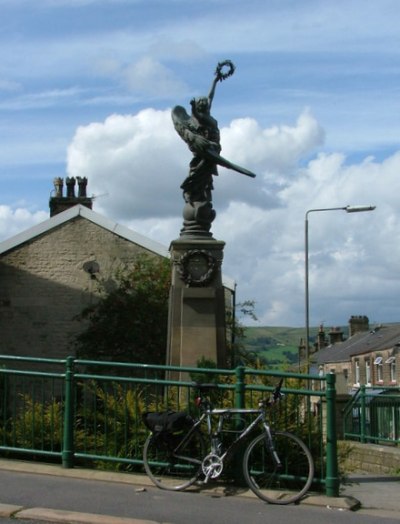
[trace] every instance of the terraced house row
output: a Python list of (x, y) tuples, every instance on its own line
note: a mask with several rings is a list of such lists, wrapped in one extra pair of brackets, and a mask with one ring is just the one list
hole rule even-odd
[[(399, 386), (400, 382), (400, 368), (399, 364), (400, 352), (400, 324), (395, 323), (370, 327), (368, 318), (364, 316), (352, 316), (349, 322), (349, 337), (343, 341), (343, 333), (337, 328), (332, 330), (327, 345), (319, 342), (320, 346), (314, 356), (314, 362), (319, 372), (327, 373), (334, 372), (337, 377), (338, 393), (347, 393), (361, 385), (370, 386), (388, 387)], [(319, 339), (326, 340), (322, 327), (319, 334)]]

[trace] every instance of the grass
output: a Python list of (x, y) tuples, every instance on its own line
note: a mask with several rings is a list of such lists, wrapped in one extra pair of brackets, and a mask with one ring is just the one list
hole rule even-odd
[[(281, 369), (292, 367), (298, 363), (298, 349), (301, 341), (305, 336), (305, 328), (279, 327), (247, 327), (245, 330), (245, 336), (242, 342), (246, 350), (256, 355), (262, 361), (270, 367)], [(313, 342), (318, 332), (318, 328), (310, 328), (310, 341)]]

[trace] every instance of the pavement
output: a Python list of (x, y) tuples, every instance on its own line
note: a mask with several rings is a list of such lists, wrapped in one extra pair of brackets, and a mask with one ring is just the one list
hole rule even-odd
[[(400, 520), (400, 476), (374, 475), (362, 473), (352, 473), (341, 487), (340, 497), (328, 497), (322, 494), (310, 494), (301, 501), (301, 505), (317, 506), (344, 511), (352, 511)], [(0, 470), (4, 472), (16, 472), (40, 475), (50, 475), (59, 477), (127, 484), (132, 485), (136, 491), (144, 490), (148, 487), (154, 487), (150, 480), (144, 475), (112, 472), (79, 468), (65, 469), (58, 465), (14, 460), (0, 459)], [(0, 523), (2, 518), (25, 519), (30, 521), (77, 524), (158, 524), (153, 521), (147, 520), (105, 515), (68, 511), (60, 509), (37, 507), (26, 507), (3, 503), (0, 492)], [(232, 488), (227, 489), (222, 484), (201, 490), (203, 492), (220, 496), (232, 496)], [(253, 492), (241, 489), (237, 491), (237, 496), (256, 498)], [(18, 489), (23, 490), (23, 475)]]

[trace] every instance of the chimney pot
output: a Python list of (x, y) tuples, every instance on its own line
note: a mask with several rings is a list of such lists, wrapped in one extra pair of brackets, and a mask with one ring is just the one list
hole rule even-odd
[(81, 198), (86, 198), (87, 194), (86, 196), (87, 178), (85, 177), (77, 177), (78, 187), (78, 197)]
[(66, 178), (67, 192), (67, 198), (74, 198), (75, 196), (75, 183), (76, 181), (74, 177), (68, 177)]
[(55, 177), (53, 181), (55, 190), (55, 197), (57, 198), (61, 198), (63, 195), (63, 178), (59, 177)]

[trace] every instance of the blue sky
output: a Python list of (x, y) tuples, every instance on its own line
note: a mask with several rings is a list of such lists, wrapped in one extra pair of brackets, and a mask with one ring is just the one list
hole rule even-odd
[(376, 204), (375, 212), (349, 216), (339, 212), (313, 214), (310, 229), (310, 286), (311, 324), (343, 325), (352, 314), (367, 314), (372, 322), (400, 321), (397, 302), (400, 285), (397, 268), (400, 222), (398, 203), (400, 168), (400, 9), (397, 0), (202, 0), (0, 0), (0, 241), (48, 217), (48, 199), (56, 176), (88, 176), (90, 194), (98, 195), (93, 209), (166, 245), (178, 236), (181, 225), (182, 198), (178, 187), (186, 175), (190, 154), (173, 129), (169, 112), (176, 103), (189, 109), (189, 98), (208, 92), (217, 62), (230, 58), (236, 65), (235, 75), (218, 85), (212, 112), (219, 122), (224, 156), (258, 173), (256, 181), (222, 170), (215, 183), (214, 204), (218, 216), (213, 225), (214, 237), (226, 241), (224, 272), (237, 281), (239, 299), (255, 299), (260, 325), (302, 325), (304, 317), (304, 216), (307, 209), (355, 204)]

